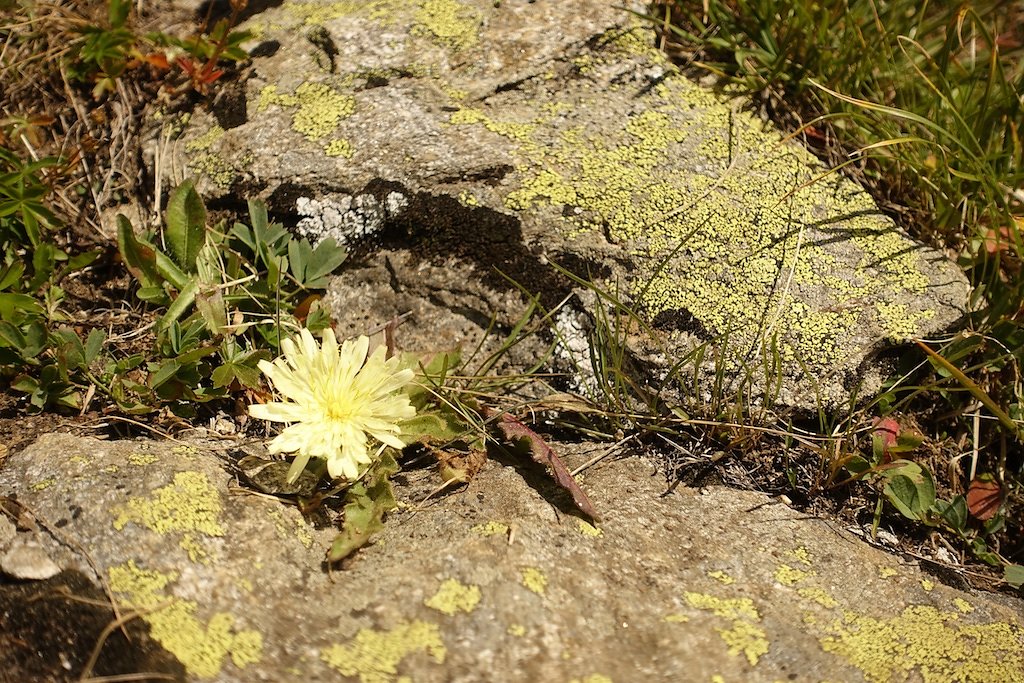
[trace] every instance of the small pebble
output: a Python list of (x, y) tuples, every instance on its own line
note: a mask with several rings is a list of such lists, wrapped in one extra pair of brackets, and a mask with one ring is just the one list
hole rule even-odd
[(60, 567), (53, 562), (43, 548), (35, 542), (28, 542), (15, 542), (0, 558), (0, 572), (12, 578), (22, 580), (45, 580), (61, 572)]

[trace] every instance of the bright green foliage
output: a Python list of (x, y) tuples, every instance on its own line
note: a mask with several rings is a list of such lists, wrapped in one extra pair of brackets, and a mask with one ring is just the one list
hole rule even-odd
[[(157, 346), (145, 366), (149, 374), (146, 385), (115, 378), (111, 391), (123, 410), (138, 412), (167, 404), (184, 417), (193, 413), (196, 404), (223, 397), (235, 388), (260, 386), (257, 362), (277, 355), (281, 340), (301, 325), (292, 313), (300, 297), (326, 286), (326, 276), (343, 262), (347, 253), (328, 238), (314, 248), (305, 240), (296, 240), (279, 224), (269, 222), (266, 206), (253, 200), (249, 204), (251, 226), (236, 222), (229, 232), (207, 226), (205, 206), (190, 181), (174, 189), (168, 202), (164, 238), (170, 253), (165, 253), (151, 241), (135, 235), (130, 223), (123, 216), (118, 219), (118, 240), (122, 258), (140, 285), (138, 295), (141, 300), (166, 308), (158, 322)], [(322, 329), (330, 321), (327, 310), (313, 305), (304, 324), (312, 330)]]

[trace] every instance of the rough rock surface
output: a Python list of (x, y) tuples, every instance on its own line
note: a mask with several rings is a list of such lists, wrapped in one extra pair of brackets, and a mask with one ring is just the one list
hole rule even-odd
[[(229, 442), (102, 441), (50, 434), (8, 459), (0, 475), (0, 493), (13, 495), (66, 541), (38, 536), (60, 565), (94, 577), (81, 551), (86, 551), (126, 613), (137, 609), (152, 638), (180, 660), (189, 680), (250, 681), (589, 681), (864, 681), (957, 680), (981, 682), (1024, 680), (1024, 631), (1021, 602), (947, 587), (912, 564), (873, 548), (827, 521), (802, 515), (762, 495), (719, 488), (678, 490), (668, 497), (643, 459), (606, 461), (586, 471), (581, 482), (605, 518), (598, 529), (565, 512), (565, 503), (540, 472), (492, 461), (466, 489), (419, 507), (435, 478), (426, 470), (405, 473), (397, 494), (410, 507), (393, 515), (379, 541), (357, 554), (344, 570), (328, 575), (320, 564), (333, 534), (330, 510), (320, 509), (309, 522), (292, 505), (239, 486), (229, 468), (239, 454)], [(592, 453), (566, 448), (571, 466), (587, 459)]]
[[(632, 349), (658, 375), (705, 344), (696, 383), (682, 392), (706, 399), (719, 362), (726, 370), (726, 391), (746, 391), (766, 402), (806, 407), (847, 404), (851, 393), (867, 396), (879, 386), (878, 354), (893, 345), (947, 328), (964, 314), (968, 288), (962, 273), (944, 257), (901, 235), (858, 186), (823, 168), (810, 154), (746, 111), (744, 101), (719, 95), (679, 74), (652, 46), (652, 33), (606, 0), (531, 3), (466, 0), (287, 2), (250, 17), (246, 26), (257, 33), (244, 83), (220, 92), (208, 110), (161, 119), (161, 168), (200, 177), (207, 196), (234, 204), (257, 194), (314, 239), (329, 235), (349, 244), (399, 244), (414, 264), (457, 265), (471, 275), (461, 283), (485, 300), (512, 289), (496, 268), (554, 305), (572, 286), (549, 267), (556, 262), (631, 303), (654, 325), (655, 335), (633, 339)], [(576, 309), (594, 308), (585, 296)], [(486, 320), (492, 311), (472, 310)]]

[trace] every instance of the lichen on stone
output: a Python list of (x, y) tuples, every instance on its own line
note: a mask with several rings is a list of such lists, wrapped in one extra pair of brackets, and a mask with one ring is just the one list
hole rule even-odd
[(1008, 683), (1024, 681), (1024, 630), (1018, 625), (1005, 622), (978, 624), (961, 623), (962, 612), (945, 612), (928, 605), (907, 606), (897, 617), (881, 618), (847, 612), (827, 628), (827, 635), (820, 640), (823, 650), (841, 657), (862, 671), (865, 678), (872, 683), (918, 680), (931, 681), (962, 681), (966, 683), (985, 683), (996, 681)]
[(159, 534), (182, 533), (181, 545), (193, 561), (205, 560), (205, 551), (196, 536), (222, 537), (225, 533), (220, 517), (222, 510), (219, 494), (205, 474), (198, 472), (180, 472), (175, 475), (172, 484), (156, 489), (150, 497), (130, 498), (125, 505), (115, 507), (113, 527), (120, 531), (129, 523), (139, 524)]
[(533, 567), (526, 567), (521, 570), (521, 579), (522, 585), (531, 591), (539, 595), (543, 596), (546, 590), (548, 580), (544, 572), (537, 568)]
[(237, 627), (235, 617), (227, 613), (215, 613), (205, 624), (197, 616), (199, 609), (197, 602), (175, 598), (167, 593), (168, 586), (179, 578), (177, 573), (141, 569), (131, 559), (125, 564), (112, 567), (107, 571), (111, 590), (127, 596), (128, 605), (142, 611), (142, 619), (150, 625), (150, 636), (181, 661), (191, 676), (210, 680), (220, 675), (226, 659), (230, 657), (236, 667), (241, 668), (260, 661), (262, 654), (262, 635), (256, 630)]
[(407, 657), (422, 650), (437, 663), (442, 664), (445, 660), (447, 652), (436, 625), (423, 621), (401, 622), (390, 630), (361, 629), (349, 643), (332, 645), (321, 652), (321, 659), (344, 676), (357, 676), (362, 683), (391, 683), (396, 680), (399, 664)]
[(683, 597), (692, 608), (709, 612), (717, 616), (731, 621), (729, 628), (716, 628), (731, 655), (744, 655), (751, 665), (756, 665), (760, 658), (769, 651), (770, 644), (764, 631), (758, 624), (762, 618), (750, 598), (721, 598), (711, 595), (693, 592), (686, 592)]
[(425, 605), (449, 616), (453, 616), (458, 612), (470, 612), (475, 609), (481, 598), (481, 592), (479, 587), (475, 585), (465, 585), (455, 579), (447, 579), (441, 585), (436, 593), (425, 601)]

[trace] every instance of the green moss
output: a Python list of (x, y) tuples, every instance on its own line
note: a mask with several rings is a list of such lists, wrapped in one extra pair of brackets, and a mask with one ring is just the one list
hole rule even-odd
[(155, 490), (150, 498), (130, 498), (126, 505), (114, 508), (116, 517), (113, 523), (114, 529), (121, 530), (129, 523), (136, 523), (160, 534), (182, 533), (181, 547), (186, 550), (193, 561), (205, 559), (205, 552), (196, 535), (211, 537), (222, 537), (225, 532), (219, 520), (222, 509), (218, 492), (213, 488), (205, 474), (197, 472), (180, 472), (175, 475), (173, 484)]
[(873, 683), (916, 680), (931, 681), (961, 681), (968, 683), (999, 681), (1008, 683), (1024, 681), (1024, 631), (1018, 625), (1001, 622), (982, 624), (965, 624), (960, 622), (961, 612), (943, 612), (932, 606), (908, 606), (897, 616), (890, 618), (876, 618), (849, 612), (829, 627), (829, 635), (821, 639), (822, 648), (845, 659), (862, 671), (865, 678)]
[(205, 623), (197, 619), (198, 603), (169, 597), (166, 592), (168, 585), (177, 580), (177, 574), (140, 569), (132, 560), (126, 564), (112, 567), (108, 571), (111, 590), (127, 596), (129, 606), (143, 611), (142, 618), (150, 625), (150, 636), (181, 661), (191, 676), (210, 679), (220, 676), (226, 657), (230, 657), (235, 666), (242, 668), (260, 660), (262, 653), (262, 635), (256, 630), (236, 628), (234, 616), (226, 613), (216, 613)]
[(454, 579), (448, 579), (441, 584), (435, 595), (425, 601), (425, 605), (451, 617), (458, 612), (472, 612), (480, 601), (481, 594), (480, 587), (473, 585), (465, 585)]
[(322, 659), (344, 676), (358, 676), (361, 683), (390, 683), (396, 680), (399, 665), (403, 659), (416, 652), (423, 651), (440, 665), (444, 662), (447, 652), (436, 625), (421, 621), (402, 622), (393, 629), (384, 631), (361, 629), (348, 645), (337, 644), (325, 649), (321, 654)]

